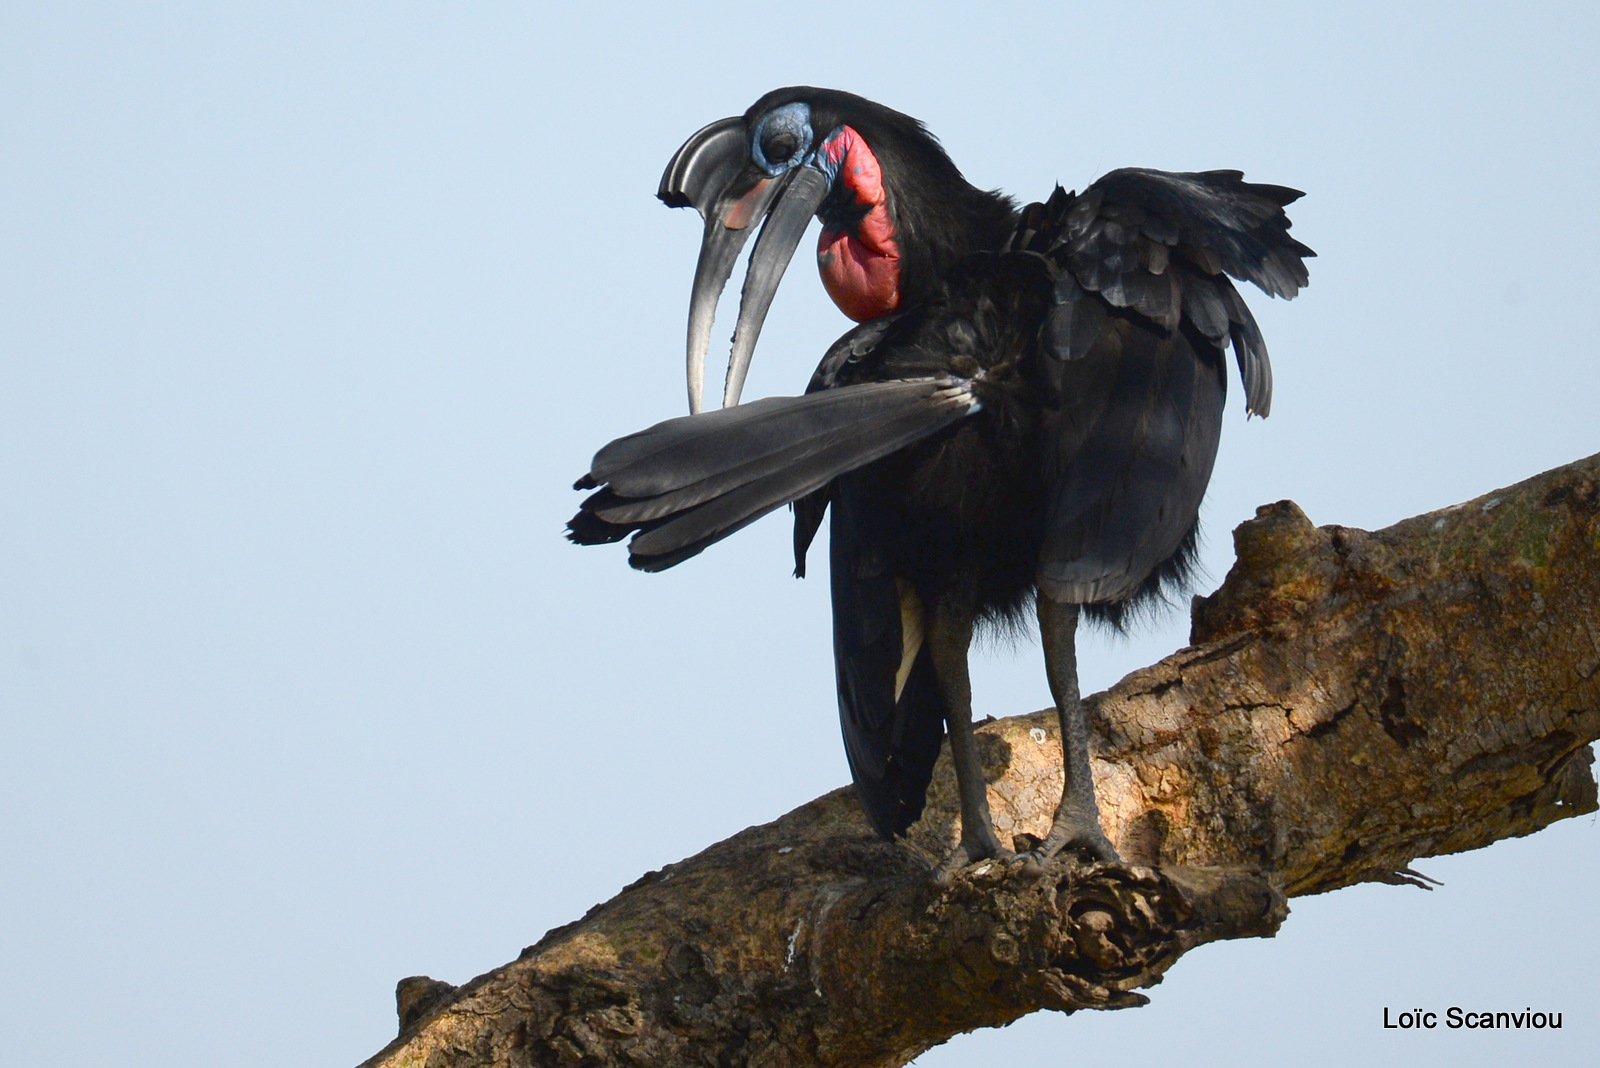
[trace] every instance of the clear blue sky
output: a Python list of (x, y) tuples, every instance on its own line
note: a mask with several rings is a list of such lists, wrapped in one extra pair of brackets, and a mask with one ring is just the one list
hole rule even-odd
[[(331, 1066), (359, 1062), (393, 1035), (392, 984), (414, 972), (460, 982), (498, 964), (638, 876), (846, 781), (833, 704), (826, 586), (789, 578), (787, 524), (778, 516), (659, 577), (629, 572), (621, 550), (575, 550), (559, 534), (578, 497), (567, 488), (600, 443), (683, 410), (681, 339), (700, 225), (652, 199), (661, 167), (687, 134), (785, 83), (845, 87), (924, 118), (973, 181), (1033, 199), (1123, 165), (1244, 169), (1251, 178), (1305, 188), (1294, 232), (1319, 251), (1310, 289), (1292, 305), (1253, 298), (1275, 360), (1273, 417), (1246, 423), (1235, 393), (1205, 517), (1213, 580), (1230, 565), (1229, 529), (1264, 502), (1293, 497), (1316, 521), (1380, 527), (1600, 450), (1597, 248), (1600, 243), (1600, 19), (1593, 4), (1284, 4), (756, 5), (279, 4), (7, 4), (0, 13), (0, 1056), (15, 1065)], [(929, 1052), (919, 1065), (1090, 1062), (1139, 1052), (1195, 1064), (1501, 1063), (1594, 1056), (1600, 1004), (1594, 970), (1600, 837), (1586, 816), (1530, 839), (1417, 866), (1448, 884), (1434, 893), (1370, 886), (1301, 901), (1277, 940), (1210, 947), (1181, 962), (1145, 1010), (1031, 1019)], [(800, 257), (769, 319), (745, 396), (795, 392), (844, 322)], [(1383, 1005), (1563, 1010), (1565, 1030), (1536, 1036), (1384, 1033)], [(978, 714), (1026, 712), (1049, 702), (1036, 645), (983, 657), (976, 677)], [(1183, 643), (1182, 613), (1128, 642), (1085, 645), (1084, 680), (1094, 690)]]

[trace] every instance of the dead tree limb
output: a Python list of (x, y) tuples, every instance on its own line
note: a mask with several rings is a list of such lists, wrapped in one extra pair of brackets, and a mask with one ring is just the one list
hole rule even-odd
[[(1191, 645), (1090, 700), (1096, 784), (1110, 835), (1129, 865), (1084, 867), (1062, 858), (1040, 879), (981, 864), (943, 891), (928, 884), (926, 866), (955, 839), (956, 795), (947, 762), (937, 772), (926, 815), (901, 845), (874, 840), (847, 790), (839, 790), (640, 880), (578, 921), (552, 931), (513, 962), (458, 988), (417, 978), (400, 984), (402, 1035), (366, 1065), (435, 1067), (592, 1065), (895, 1066), (955, 1034), (1039, 1010), (1128, 1007), (1185, 951), (1209, 940), (1272, 934), (1286, 913), (1285, 898), (1367, 881), (1414, 882), (1413, 859), (1476, 848), (1597, 808), (1589, 743), (1600, 736), (1600, 455), (1477, 499), (1375, 532), (1312, 524), (1291, 501), (1264, 507), (1234, 533), (1238, 560), (1218, 593), (1194, 602)], [(1061, 787), (1053, 711), (990, 723), (981, 733), (992, 808), (1002, 834), (1043, 834)]]

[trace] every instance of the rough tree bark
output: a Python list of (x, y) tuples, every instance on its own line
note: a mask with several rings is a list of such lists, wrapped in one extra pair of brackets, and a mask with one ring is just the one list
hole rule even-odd
[[(1108, 830), (1127, 866), (1056, 861), (1041, 879), (981, 864), (941, 891), (927, 881), (926, 866), (955, 839), (956, 792), (947, 761), (939, 766), (925, 816), (900, 845), (873, 839), (846, 788), (644, 877), (576, 922), (551, 931), (514, 961), (459, 988), (416, 977), (399, 985), (402, 1034), (367, 1066), (739, 1065), (754, 1068), (899, 1065), (955, 1034), (1039, 1010), (1129, 1007), (1185, 950), (1214, 939), (1272, 934), (1286, 914), (1285, 898), (1370, 881), (1413, 882), (1412, 859), (1473, 849), (1597, 808), (1589, 744), (1600, 735), (1600, 455), (1481, 498), (1374, 532), (1312, 524), (1291, 501), (1266, 506), (1234, 533), (1238, 560), (1218, 593), (1194, 600), (1191, 645), (1089, 700), (1096, 781)], [(1061, 785), (1054, 713), (993, 721), (981, 731), (992, 808), (1003, 836), (1044, 833)]]

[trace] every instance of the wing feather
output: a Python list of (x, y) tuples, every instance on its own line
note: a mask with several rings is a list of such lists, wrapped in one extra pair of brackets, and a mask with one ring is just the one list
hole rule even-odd
[(1292, 298), (1309, 280), (1304, 261), (1314, 253), (1289, 235), (1290, 222), (1283, 208), (1301, 195), (1287, 187), (1246, 183), (1238, 170), (1179, 173), (1128, 169), (1111, 172), (1077, 196), (1057, 189), (1047, 203), (1024, 212), (1030, 227), (1011, 247), (1042, 255), (1056, 272), (1052, 307), (1043, 317), (1039, 335), (1040, 367), (1051, 406), (1043, 431), (1045, 479), (1050, 495), (1037, 581), (1058, 599), (1081, 603), (1109, 622), (1182, 581), (1194, 559), (1198, 509), (1215, 455), (1224, 396), (1223, 349), (1234, 348), (1249, 413), (1265, 416), (1271, 407), (1272, 374), (1265, 340), (1232, 279), (1251, 282), (1270, 295)]
[(1291, 224), (1283, 208), (1302, 194), (1285, 186), (1245, 182), (1241, 171), (1228, 170), (1182, 173), (1130, 168), (1110, 172), (1078, 196), (1058, 189), (1044, 205), (1030, 205), (1022, 215), (1030, 222), (1026, 240), (1014, 240), (1014, 247), (1044, 253), (1060, 271), (1055, 308), (1046, 317), (1040, 334), (1043, 349), (1063, 361), (1080, 360), (1106, 326), (1105, 311), (1133, 314), (1168, 332), (1190, 327), (1219, 349), (1232, 345), (1243, 383), (1248, 413), (1265, 416), (1271, 409), (1272, 374), (1267, 349), (1254, 317), (1228, 277), (1251, 282), (1270, 295), (1292, 298), (1309, 281), (1305, 261), (1315, 253), (1289, 235)]
[(920, 814), (945, 732), (946, 706), (935, 677), (927, 644), (914, 649), (904, 628), (909, 613), (920, 612), (920, 601), (888, 570), (882, 557), (859, 531), (851, 492), (845, 489), (834, 503), (830, 536), (830, 564), (836, 673), (841, 729), (857, 794), (875, 829), (886, 839), (902, 834)]

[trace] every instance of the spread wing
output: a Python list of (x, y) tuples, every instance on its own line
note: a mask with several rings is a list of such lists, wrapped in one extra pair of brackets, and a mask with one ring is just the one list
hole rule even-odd
[(1045, 256), (1054, 271), (1054, 301), (1039, 330), (1039, 368), (1048, 399), (1041, 458), (1050, 497), (1038, 578), (1042, 587), (1059, 600), (1108, 608), (1098, 613), (1116, 623), (1126, 609), (1182, 583), (1193, 561), (1198, 513), (1216, 453), (1225, 388), (1223, 352), (1231, 346), (1239, 366), (1249, 413), (1266, 416), (1271, 406), (1272, 376), (1267, 350), (1253, 317), (1229, 277), (1252, 282), (1271, 295), (1293, 297), (1309, 280), (1304, 261), (1313, 251), (1291, 237), (1285, 207), (1301, 194), (1285, 187), (1244, 182), (1239, 171), (1180, 173), (1127, 169), (1111, 172), (1079, 196), (1057, 189), (1047, 202), (1024, 208), (1009, 248)]
[(1104, 324), (1096, 313), (1106, 309), (1079, 301), (1077, 289), (1098, 295), (1110, 309), (1126, 310), (1169, 332), (1188, 325), (1221, 349), (1232, 345), (1244, 384), (1248, 413), (1264, 416), (1270, 411), (1272, 382), (1268, 352), (1252, 315), (1227, 276), (1251, 282), (1270, 295), (1291, 298), (1309, 281), (1304, 260), (1316, 254), (1289, 234), (1291, 224), (1283, 208), (1303, 194), (1282, 186), (1244, 182), (1241, 172), (1228, 170), (1184, 173), (1128, 168), (1109, 173), (1079, 195), (1057, 190), (1047, 202), (1026, 207), (1010, 247), (1044, 253), (1062, 270), (1057, 310), (1045, 324), (1044, 342), (1070, 360), (1083, 356)]

